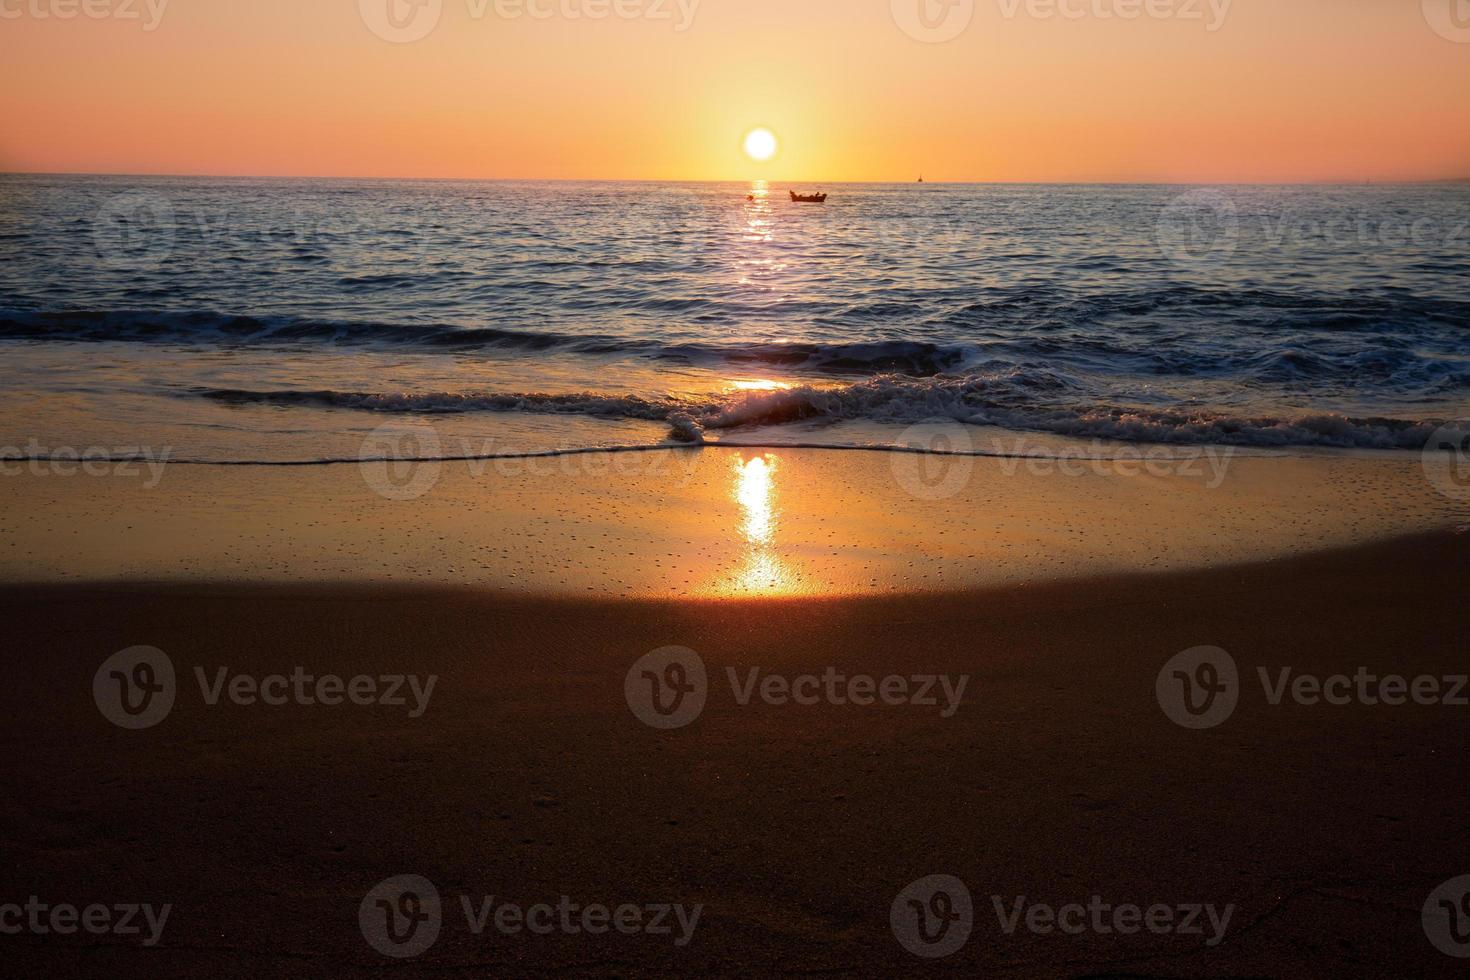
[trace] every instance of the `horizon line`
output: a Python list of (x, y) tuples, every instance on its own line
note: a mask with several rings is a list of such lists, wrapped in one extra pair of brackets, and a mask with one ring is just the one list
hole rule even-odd
[(910, 179), (906, 180), (831, 180), (753, 177), (738, 178), (524, 177), (434, 177), (277, 174), (246, 174), (96, 171), (0, 171), (2, 177), (72, 177), (239, 180), (475, 183), (624, 183), (675, 184), (748, 184), (760, 181), (777, 184), (832, 185), (879, 185), (930, 184), (952, 186), (1340, 186), (1470, 183), (1470, 174), (1450, 177), (1268, 180), (1172, 180), (1165, 179), (1047, 180)]

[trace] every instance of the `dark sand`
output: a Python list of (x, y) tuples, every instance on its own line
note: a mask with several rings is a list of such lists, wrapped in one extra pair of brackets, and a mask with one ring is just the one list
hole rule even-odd
[[(0, 936), (9, 976), (307, 976), (394, 971), (457, 975), (611, 972), (625, 975), (909, 973), (996, 976), (1463, 976), (1467, 965), (1434, 949), (1421, 928), (1421, 906), (1439, 883), (1470, 871), (1469, 707), (1268, 706), (1254, 668), (1291, 665), (1300, 673), (1464, 674), (1469, 666), (1470, 535), (1443, 534), (1259, 565), (914, 598), (698, 602), (535, 600), (471, 592), (367, 587), (148, 585), (8, 587), (0, 591), (5, 620), (3, 902), (173, 904), (160, 944), (116, 937)], [(727, 664), (785, 672), (973, 674), (963, 705), (951, 719), (931, 707), (737, 706), (723, 677)], [(205, 706), (191, 671), (195, 665), (253, 672), (419, 673), (441, 677), (423, 718), (397, 707)], [(460, 893), (516, 902), (703, 903), (694, 941), (678, 949), (670, 936), (471, 935), (458, 905)], [(989, 896), (1055, 902), (1235, 904), (1225, 941), (1208, 949), (1202, 936), (1003, 934)], [(1203, 643), (1227, 648), (1240, 664), (1244, 691), (1236, 715), (1215, 730), (1190, 732), (1168, 721), (1154, 697), (1155, 677), (1171, 655)], [(663, 733), (640, 724), (623, 699), (624, 674), (640, 655), (671, 643), (697, 649), (711, 669), (710, 705), (690, 728)], [(444, 899), (445, 924), (436, 945), (408, 964), (380, 957), (360, 935), (357, 906), (372, 885), (401, 872), (429, 877)], [(92, 675), (112, 652), (138, 643), (166, 650), (180, 673), (180, 698), (160, 726), (133, 733), (107, 723), (92, 700)], [(974, 934), (958, 954), (928, 963), (900, 948), (889, 927), (889, 904), (907, 883), (933, 873), (961, 877), (975, 896)]]

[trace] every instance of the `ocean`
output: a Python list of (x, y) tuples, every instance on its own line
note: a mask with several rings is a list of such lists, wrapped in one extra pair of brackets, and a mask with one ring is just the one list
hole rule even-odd
[(977, 448), (1001, 433), (1021, 448), (1079, 444), (1224, 445), (1270, 450), (1419, 450), (1440, 423), (1470, 415), (1470, 184), (1256, 187), (827, 184), (827, 204), (795, 204), (781, 183), (483, 182), (155, 178), (0, 175), (0, 448), (7, 457), (168, 451), (171, 460), (291, 462), (355, 459), (374, 432), (428, 424), (442, 455), (485, 455), (703, 442), (884, 447), (910, 445), (913, 426), (938, 420), (973, 435)]

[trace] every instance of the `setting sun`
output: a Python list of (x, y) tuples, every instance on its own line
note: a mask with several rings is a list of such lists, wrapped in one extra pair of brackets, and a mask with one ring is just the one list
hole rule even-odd
[(773, 132), (765, 128), (757, 128), (748, 133), (744, 142), (745, 151), (749, 157), (759, 162), (765, 162), (773, 158), (778, 149), (778, 142)]

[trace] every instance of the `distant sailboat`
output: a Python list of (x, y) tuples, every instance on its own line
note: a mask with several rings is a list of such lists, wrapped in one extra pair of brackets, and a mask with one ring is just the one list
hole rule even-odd
[(926, 181), (925, 180), (922, 174), (918, 179), (918, 183), (923, 183)]

